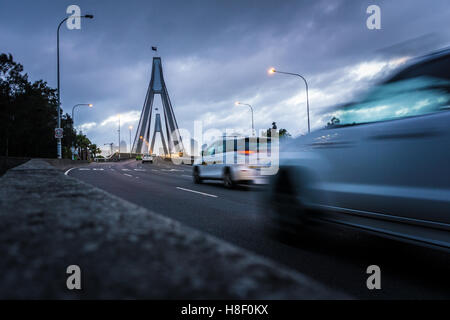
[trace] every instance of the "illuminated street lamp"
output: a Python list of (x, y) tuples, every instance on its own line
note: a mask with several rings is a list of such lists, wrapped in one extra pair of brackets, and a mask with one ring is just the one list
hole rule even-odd
[[(60, 128), (61, 126), (61, 117), (60, 112), (61, 114), (60, 107), (61, 106), (60, 99), (60, 59), (59, 40), (60, 28), (63, 23), (68, 20), (69, 17), (65, 17), (59, 24), (57, 28), (57, 127)], [(63, 158), (62, 157), (61, 138), (57, 138), (57, 158), (59, 159)], [(84, 18), (93, 19), (94, 16), (90, 14), (86, 14), (86, 15), (80, 17), (80, 18)]]
[(310, 133), (310, 125), (309, 106), (308, 85), (307, 80), (301, 75), (300, 74), (287, 72), (279, 71), (274, 68), (270, 68), (268, 71), (269, 74), (279, 73), (284, 74), (296, 76), (301, 78), (305, 82), (306, 88), (307, 106), (307, 113), (308, 129), (308, 133)]
[(89, 106), (87, 107), (92, 108), (93, 106), (93, 104), (77, 104), (73, 106), (72, 111), (72, 117), (73, 127), (74, 125), (74, 112), (77, 107), (82, 106)]
[(235, 104), (236, 106), (241, 105), (245, 105), (249, 107), (250, 107), (251, 111), (252, 119), (252, 135), (255, 136), (254, 124), (253, 109), (251, 105), (246, 103), (241, 103), (243, 102), (236, 101)]

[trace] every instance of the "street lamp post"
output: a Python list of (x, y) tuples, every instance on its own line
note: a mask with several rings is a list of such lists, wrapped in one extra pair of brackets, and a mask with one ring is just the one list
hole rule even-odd
[(83, 106), (87, 106), (91, 108), (93, 107), (93, 104), (77, 104), (73, 106), (72, 111), (72, 121), (74, 125), (74, 112), (76, 108), (76, 107)]
[(131, 126), (129, 126), (129, 135), (130, 151), (130, 160), (132, 156), (131, 157), (132, 152), (131, 139), (131, 130), (134, 128)]
[(120, 154), (121, 150), (120, 141), (120, 115), (119, 113), (118, 119), (119, 123), (118, 130), (118, 137), (119, 141), (118, 148), (118, 159), (120, 162)]
[(301, 75), (300, 74), (287, 72), (279, 71), (273, 68), (269, 69), (269, 74), (278, 73), (296, 76), (301, 78), (304, 82), (306, 87), (307, 107), (307, 115), (308, 129), (308, 133), (310, 133), (310, 124), (309, 105), (308, 86), (307, 80)]
[(253, 109), (251, 105), (246, 103), (242, 103), (238, 101), (236, 102), (235, 103), (236, 107), (238, 105), (245, 105), (249, 107), (250, 107), (252, 119), (252, 135), (255, 136), (254, 124), (254, 120)]
[[(81, 106), (87, 106), (91, 108), (92, 108), (93, 105), (91, 104), (77, 104), (73, 106), (72, 111), (72, 119), (73, 127), (75, 127), (74, 122), (74, 112), (76, 108), (76, 107)], [(76, 160), (74, 158), (74, 142), (72, 145), (72, 160)]]
[[(60, 99), (60, 57), (59, 42), (60, 28), (63, 23), (67, 21), (69, 17), (65, 17), (59, 24), (57, 28), (57, 127), (60, 128), (61, 126), (61, 121), (60, 110), (61, 106)], [(57, 138), (57, 158), (59, 159), (63, 158), (62, 157), (61, 138)], [(80, 17), (83, 18), (93, 19), (94, 16), (90, 14), (86, 14), (86, 15)]]

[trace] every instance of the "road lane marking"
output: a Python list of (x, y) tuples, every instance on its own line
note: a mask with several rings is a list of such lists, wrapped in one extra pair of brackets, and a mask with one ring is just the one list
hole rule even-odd
[(132, 171), (130, 169), (122, 168), (124, 169), (120, 169), (123, 171)]
[(134, 171), (144, 172), (147, 170), (143, 169), (134, 169)]
[(178, 187), (176, 187), (177, 189), (189, 192), (200, 194), (205, 196), (214, 197), (212, 198), (217, 198), (218, 196), (210, 194), (197, 191), (189, 189)]
[(68, 175), (68, 173), (72, 170), (76, 168), (74, 167), (75, 168), (71, 168), (64, 172), (66, 173), (63, 174)]
[(125, 176), (134, 177), (132, 175), (124, 173)]
[(91, 169), (87, 168), (80, 168), (77, 170), (84, 171), (88, 171)]
[(103, 171), (105, 169), (101, 168), (93, 168), (93, 170), (99, 171)]

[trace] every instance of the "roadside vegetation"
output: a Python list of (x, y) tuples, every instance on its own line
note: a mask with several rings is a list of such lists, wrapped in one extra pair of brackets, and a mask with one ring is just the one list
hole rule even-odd
[[(14, 60), (12, 54), (0, 54), (0, 156), (19, 157), (33, 157), (56, 158), (56, 140), (54, 136), (54, 130), (57, 125), (57, 96), (56, 89), (52, 88), (43, 80), (33, 82), (29, 81), (28, 76), (22, 65)], [(61, 113), (61, 126), (65, 132), (62, 140), (63, 158), (72, 158), (71, 148), (73, 144), (78, 151), (78, 158), (87, 159), (89, 154), (95, 157), (101, 152), (97, 146), (81, 133), (77, 133), (73, 126), (73, 122), (70, 115)]]

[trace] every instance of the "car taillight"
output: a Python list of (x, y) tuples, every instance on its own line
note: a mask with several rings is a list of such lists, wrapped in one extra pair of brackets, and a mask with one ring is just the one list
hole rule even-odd
[(255, 153), (255, 151), (250, 150), (247, 150), (243, 151), (238, 151), (239, 154), (243, 154), (248, 155)]

